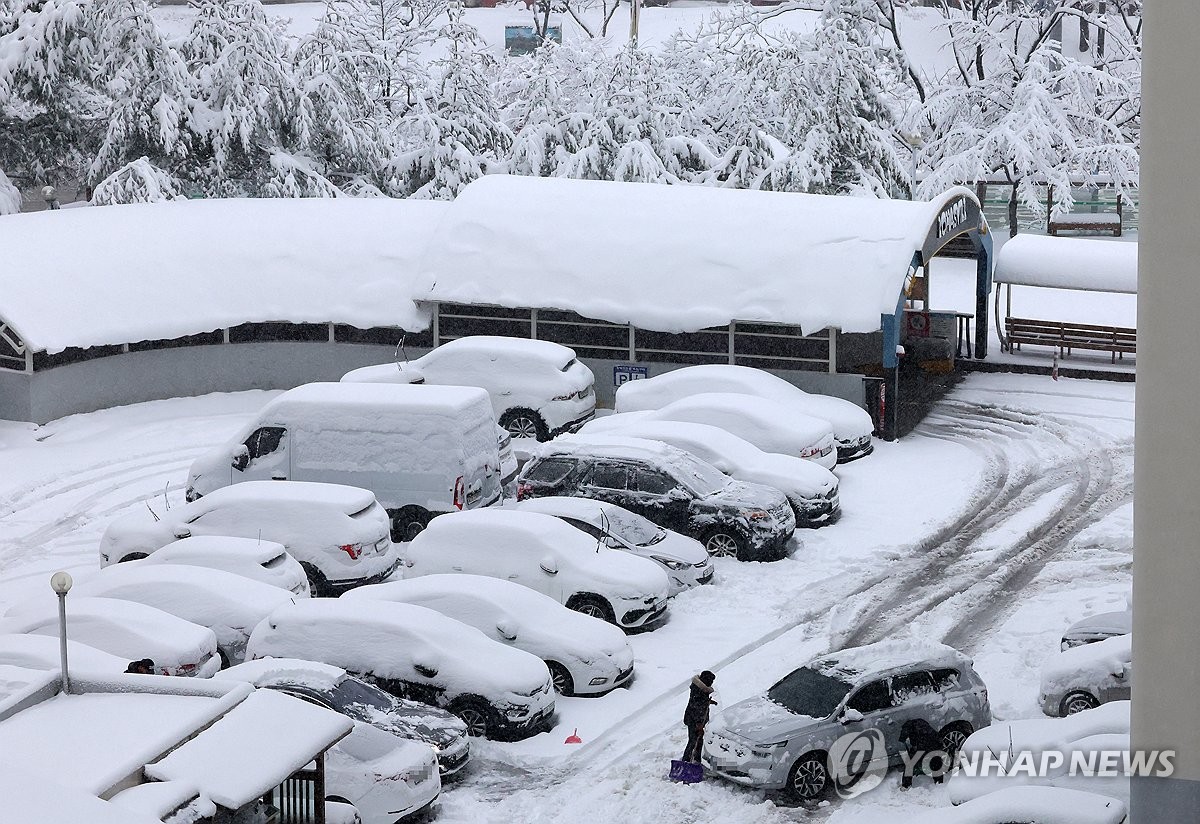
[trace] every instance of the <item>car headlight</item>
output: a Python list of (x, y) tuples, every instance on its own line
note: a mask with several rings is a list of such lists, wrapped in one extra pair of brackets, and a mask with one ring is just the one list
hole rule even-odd
[(759, 509), (744, 509), (740, 511), (741, 515), (749, 520), (763, 520), (771, 517), (769, 512)]
[(766, 758), (774, 755), (776, 751), (786, 746), (788, 742), (785, 740), (776, 742), (763, 744), (758, 744), (750, 750), (754, 756), (761, 758)]
[(595, 677), (590, 680), (589, 685), (592, 686), (597, 686), (602, 685), (606, 683), (608, 679), (604, 677)]
[(659, 556), (650, 556), (653, 560), (663, 565), (672, 570), (681, 570), (687, 568), (688, 564)]
[(530, 711), (530, 707), (526, 705), (509, 705), (506, 710), (506, 715), (511, 718), (521, 718), (527, 716)]

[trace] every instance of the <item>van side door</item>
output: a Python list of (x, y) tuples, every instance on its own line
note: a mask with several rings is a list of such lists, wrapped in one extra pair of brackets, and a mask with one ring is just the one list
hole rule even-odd
[(289, 434), (286, 428), (281, 426), (262, 426), (253, 431), (244, 442), (244, 451), (238, 451), (233, 460), (233, 482), (256, 480), (288, 480), (291, 474)]

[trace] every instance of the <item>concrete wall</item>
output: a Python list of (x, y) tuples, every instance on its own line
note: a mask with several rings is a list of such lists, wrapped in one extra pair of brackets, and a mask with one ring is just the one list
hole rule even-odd
[[(144, 401), (253, 389), (286, 389), (311, 381), (335, 381), (352, 368), (391, 361), (395, 350), (390, 346), (318, 342), (277, 342), (185, 347), (129, 353), (91, 360), (29, 374), (0, 371), (0, 419), (45, 422), (73, 414)], [(776, 370), (775, 374), (808, 391), (840, 397), (862, 406), (864, 402), (862, 378), (858, 375)], [(678, 368), (682, 365), (583, 358), (583, 362), (595, 372), (597, 400), (602, 407), (612, 407), (615, 395), (614, 367), (628, 365), (648, 368), (649, 378)], [(409, 357), (418, 358), (426, 349), (409, 348)]]

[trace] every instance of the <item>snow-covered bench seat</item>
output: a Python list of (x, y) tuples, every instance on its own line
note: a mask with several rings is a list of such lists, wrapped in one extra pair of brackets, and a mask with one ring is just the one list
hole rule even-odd
[(1136, 329), (1120, 327), (1094, 325), (1057, 321), (1047, 321), (1010, 317), (1005, 318), (1005, 332), (1009, 351), (1020, 350), (1022, 344), (1051, 346), (1059, 349), (1061, 357), (1068, 357), (1073, 349), (1082, 349), (1111, 352), (1114, 363), (1126, 353), (1134, 354), (1136, 350)]

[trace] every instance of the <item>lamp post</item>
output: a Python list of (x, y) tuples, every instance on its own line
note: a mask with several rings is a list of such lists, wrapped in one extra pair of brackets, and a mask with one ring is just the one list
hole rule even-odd
[(920, 131), (902, 132), (901, 137), (910, 150), (911, 165), (910, 166), (910, 200), (916, 200), (915, 193), (917, 185), (918, 163), (917, 165), (918, 153), (924, 142), (924, 136)]
[(58, 597), (59, 613), (61, 680), (61, 690), (64, 695), (69, 694), (69, 682), (67, 652), (66, 597), (73, 584), (73, 580), (70, 574), (64, 571), (59, 571), (52, 576), (50, 582), (51, 587)]

